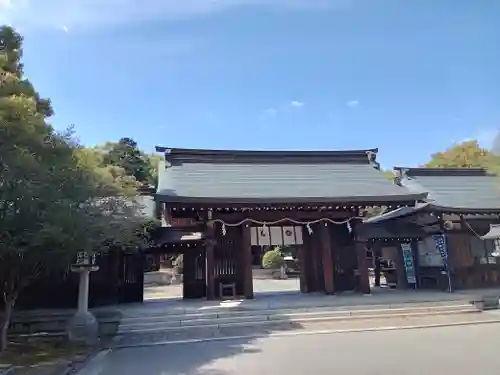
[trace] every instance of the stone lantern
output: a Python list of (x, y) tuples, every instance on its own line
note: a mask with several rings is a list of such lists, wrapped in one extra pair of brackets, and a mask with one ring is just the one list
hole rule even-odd
[(67, 334), (70, 341), (83, 343), (91, 345), (98, 341), (98, 323), (94, 315), (88, 310), (89, 288), (89, 284), (90, 272), (98, 271), (99, 267), (95, 263), (95, 254), (91, 255), (87, 252), (79, 252), (77, 255), (76, 263), (71, 266), (71, 271), (79, 274), (78, 303), (78, 310), (69, 322)]

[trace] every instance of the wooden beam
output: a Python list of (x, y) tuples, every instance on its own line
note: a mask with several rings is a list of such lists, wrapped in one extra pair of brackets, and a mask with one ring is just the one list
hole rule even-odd
[[(274, 221), (286, 218), (291, 218), (300, 221), (310, 221), (322, 218), (328, 218), (339, 221), (349, 217), (357, 216), (354, 212), (323, 212), (319, 211), (311, 212), (304, 211), (302, 212), (292, 211), (288, 212), (278, 211), (255, 211), (250, 213), (242, 212), (234, 213), (214, 212), (214, 217), (225, 221), (229, 223), (235, 223), (247, 218), (260, 221)], [(292, 222), (283, 222), (283, 225), (294, 225)]]

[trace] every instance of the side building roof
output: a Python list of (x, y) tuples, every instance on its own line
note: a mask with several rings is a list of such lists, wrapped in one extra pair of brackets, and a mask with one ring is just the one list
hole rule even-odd
[(485, 169), (477, 168), (417, 168), (395, 167), (396, 177), (397, 184), (408, 189), (414, 193), (428, 193), (427, 202), (436, 208), (446, 208), (467, 211), (500, 211), (500, 179), (496, 176), (489, 174)]
[(165, 152), (165, 162), (159, 166), (159, 181), (156, 199), (165, 202), (220, 203), (325, 203), (359, 202), (374, 203), (381, 202), (410, 202), (423, 199), (426, 193), (411, 193), (405, 188), (397, 186), (383, 176), (376, 161), (377, 149), (342, 151), (250, 151), (186, 149), (157, 147), (157, 152)]

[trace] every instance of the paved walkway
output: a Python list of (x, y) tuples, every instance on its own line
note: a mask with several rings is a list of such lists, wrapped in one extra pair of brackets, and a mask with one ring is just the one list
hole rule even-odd
[(329, 296), (322, 294), (302, 294), (298, 292), (289, 293), (285, 292), (279, 293), (256, 293), (255, 298), (251, 300), (216, 301), (196, 300), (179, 300), (171, 299), (152, 301), (148, 301), (143, 304), (122, 305), (117, 307), (124, 316), (134, 316), (142, 314), (153, 314), (157, 313), (166, 314), (180, 314), (196, 312), (208, 312), (216, 310), (249, 310), (282, 309), (290, 308), (331, 306), (349, 308), (356, 306), (376, 305), (395, 306), (408, 303), (449, 301), (470, 301), (480, 296), (500, 296), (500, 289), (473, 290), (451, 293), (435, 291), (422, 291), (383, 289), (374, 288), (371, 295), (362, 295), (355, 293), (346, 293)]
[[(279, 293), (283, 292), (292, 293), (300, 293), (300, 278), (291, 278), (286, 280), (266, 279), (253, 279), (253, 287), (254, 293)], [(176, 285), (170, 285), (146, 286), (144, 292), (144, 297), (145, 301), (148, 301), (164, 299), (181, 299), (183, 293), (182, 289), (183, 287), (181, 283)]]

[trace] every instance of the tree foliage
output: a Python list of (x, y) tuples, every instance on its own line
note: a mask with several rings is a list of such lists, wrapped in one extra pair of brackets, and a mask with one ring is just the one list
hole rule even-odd
[[(143, 167), (122, 162), (119, 166), (116, 149), (111, 148), (112, 157), (106, 162), (109, 155), (98, 149), (83, 148), (74, 140), (72, 128), (64, 132), (56, 132), (46, 120), (53, 112), (50, 100), (41, 98), (32, 85), (23, 75), (21, 59), (22, 53), (22, 37), (10, 27), (0, 27), (0, 38), (6, 42), (7, 49), (0, 56), (0, 290), (2, 294), (4, 311), (0, 312), (0, 352), (6, 348), (8, 327), (12, 311), (20, 292), (28, 285), (44, 274), (67, 268), (78, 251), (104, 251), (109, 248), (135, 249), (144, 242), (149, 240), (148, 233), (157, 224), (137, 215), (141, 206), (130, 197), (137, 195), (137, 178), (148, 179), (142, 173), (150, 167), (146, 162)], [(126, 142), (127, 147), (136, 143)]]
[(151, 181), (150, 174), (150, 166), (147, 157), (138, 149), (137, 144), (132, 138), (122, 138), (116, 143), (108, 144), (108, 151), (104, 156), (104, 164), (115, 166), (122, 168), (128, 176), (132, 176), (140, 183), (147, 184)]
[(439, 152), (432, 155), (430, 161), (424, 166), (431, 168), (486, 168), (495, 173), (499, 172), (500, 162), (500, 157), (484, 148), (480, 147), (479, 143), (475, 140), (471, 140), (454, 145), (443, 152)]

